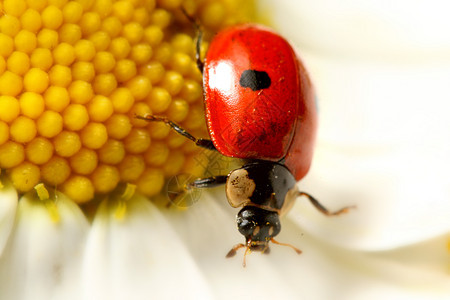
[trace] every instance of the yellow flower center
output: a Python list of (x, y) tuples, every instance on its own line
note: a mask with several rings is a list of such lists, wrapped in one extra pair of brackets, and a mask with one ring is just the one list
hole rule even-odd
[(57, 188), (79, 203), (91, 200), (96, 194), (112, 192), (119, 183), (128, 183), (147, 196), (159, 194), (166, 179), (185, 170), (195, 174), (201, 172), (201, 166), (195, 166), (195, 147), (164, 125), (135, 119), (135, 115), (155, 114), (167, 116), (197, 136), (206, 136), (203, 113), (201, 75), (196, 66), (193, 25), (183, 16), (181, 6), (198, 20), (207, 32), (213, 32), (231, 24), (248, 20), (253, 10), (252, 1), (226, 0), (77, 0), (2, 0), (0, 4), (0, 168), (4, 170), (18, 191), (26, 193), (41, 183)]

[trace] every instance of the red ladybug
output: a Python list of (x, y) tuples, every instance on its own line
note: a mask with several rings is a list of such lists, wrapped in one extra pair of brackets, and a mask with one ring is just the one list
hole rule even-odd
[[(195, 180), (187, 185), (186, 189), (213, 187), (224, 184), (229, 204), (233, 207), (243, 207), (237, 216), (238, 229), (245, 237), (245, 243), (234, 246), (227, 256), (232, 257), (240, 247), (245, 247), (244, 262), (245, 267), (245, 255), (252, 250), (262, 251), (268, 253), (270, 241), (277, 244), (281, 244), (273, 239), (280, 231), (281, 227), (279, 217), (291, 208), (294, 200), (300, 196), (306, 196), (317, 209), (327, 215), (336, 215), (347, 211), (348, 206), (332, 214), (311, 196), (298, 190), (296, 185), (297, 181), (304, 177), (310, 168), (317, 125), (317, 114), (313, 88), (305, 68), (294, 50), (286, 40), (271, 30), (259, 25), (247, 24), (230, 27), (220, 32), (211, 41), (204, 63), (200, 59), (201, 31), (197, 43), (197, 64), (203, 72), (204, 99), (207, 124), (211, 140), (197, 139), (176, 124), (166, 118), (149, 115), (139, 118), (151, 121), (162, 121), (169, 125), (176, 131), (202, 147), (217, 151), (226, 156), (240, 158), (246, 161), (245, 165), (225, 175)], [(291, 247), (299, 253), (302, 252), (291, 245), (283, 244)]]

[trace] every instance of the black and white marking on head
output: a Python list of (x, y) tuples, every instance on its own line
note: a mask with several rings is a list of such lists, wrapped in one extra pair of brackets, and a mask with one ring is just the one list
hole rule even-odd
[(269, 88), (271, 84), (271, 80), (267, 72), (263, 71), (251, 70), (250, 69), (243, 72), (242, 72), (239, 83), (243, 88), (248, 87), (255, 91), (267, 88)]

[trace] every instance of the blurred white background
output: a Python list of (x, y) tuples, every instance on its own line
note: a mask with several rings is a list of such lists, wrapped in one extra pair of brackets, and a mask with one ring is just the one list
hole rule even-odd
[[(366, 250), (381, 250), (414, 243), (450, 232), (450, 17), (450, 1), (413, 1), (397, 0), (387, 1), (279, 0), (275, 1), (261, 1), (261, 11), (272, 17), (276, 28), (296, 45), (313, 79), (319, 101), (319, 115), (320, 125), (315, 158), (310, 173), (300, 186), (325, 202), (337, 207), (349, 204), (358, 204), (357, 212), (339, 220), (338, 225), (332, 226), (337, 220), (330, 218), (324, 220), (315, 214), (297, 220), (302, 227), (342, 246)], [(295, 208), (298, 213), (310, 208), (302, 203)]]

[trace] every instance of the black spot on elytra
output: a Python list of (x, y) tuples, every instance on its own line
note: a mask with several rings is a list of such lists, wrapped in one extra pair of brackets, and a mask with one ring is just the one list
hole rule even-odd
[(245, 70), (241, 75), (240, 80), (239, 82), (242, 87), (248, 87), (255, 91), (263, 89), (270, 87), (271, 83), (271, 80), (268, 74), (264, 71), (249, 70)]

